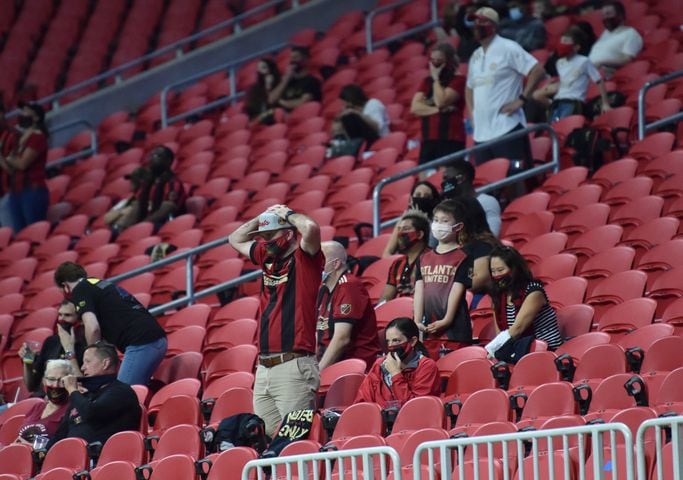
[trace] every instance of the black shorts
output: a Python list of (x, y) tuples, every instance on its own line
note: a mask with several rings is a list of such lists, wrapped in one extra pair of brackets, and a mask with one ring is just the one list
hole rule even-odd
[(419, 161), (420, 165), (428, 162), (457, 152), (465, 148), (465, 143), (460, 141), (448, 140), (427, 140), (422, 142), (420, 150)]
[[(522, 161), (524, 165), (531, 165), (531, 145), (527, 134), (525, 136), (502, 143), (497, 144), (493, 146), (484, 148), (474, 153), (475, 165), (479, 165), (489, 160), (496, 158), (506, 158), (512, 161)], [(523, 125), (519, 124), (509, 132), (510, 133), (523, 129)], [(486, 142), (475, 142), (476, 146)]]

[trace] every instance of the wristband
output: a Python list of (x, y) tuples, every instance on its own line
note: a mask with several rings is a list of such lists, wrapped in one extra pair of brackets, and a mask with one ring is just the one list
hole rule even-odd
[(528, 99), (527, 98), (524, 94), (520, 94), (518, 98), (521, 100), (522, 100), (523, 104), (526, 104)]
[(294, 214), (296, 214), (296, 212), (292, 210), (290, 210), (286, 213), (285, 217), (285, 221), (289, 222), (289, 217)]

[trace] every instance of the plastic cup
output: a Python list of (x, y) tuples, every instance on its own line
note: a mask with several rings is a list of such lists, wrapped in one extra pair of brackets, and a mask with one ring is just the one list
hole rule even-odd
[(33, 448), (35, 450), (44, 450), (47, 445), (49, 441), (48, 437), (45, 435), (37, 435), (34, 437)]

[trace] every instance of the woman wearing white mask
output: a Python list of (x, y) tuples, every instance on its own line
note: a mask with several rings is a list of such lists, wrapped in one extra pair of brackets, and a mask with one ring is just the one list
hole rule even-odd
[(438, 241), (436, 248), (422, 255), (419, 261), (417, 272), (414, 297), (414, 319), (424, 336), (424, 343), (433, 359), (437, 359), (441, 349), (455, 350), (471, 343), (472, 339), (472, 328), (464, 293), (471, 283), (471, 271), (472, 263), (458, 241), (458, 234), (463, 227), (464, 212), (461, 203), (448, 199), (436, 206), (431, 226), (432, 234)]

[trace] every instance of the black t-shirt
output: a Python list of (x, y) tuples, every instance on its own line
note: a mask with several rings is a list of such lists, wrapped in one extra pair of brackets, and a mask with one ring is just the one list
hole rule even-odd
[(141, 414), (141, 409), (136, 394), (130, 386), (117, 380), (112, 377), (112, 382), (92, 392), (81, 393), (77, 391), (71, 394), (68, 409), (62, 420), (54, 437), (50, 442), (48, 448), (61, 439), (75, 437), (83, 438), (89, 443), (98, 441), (104, 444), (109, 437), (118, 432), (129, 430), (138, 430)]
[(134, 345), (144, 345), (165, 337), (165, 332), (155, 319), (136, 298), (122, 288), (108, 281), (91, 278), (80, 281), (74, 289), (72, 295), (72, 300), (79, 315), (90, 312), (96, 315), (99, 323), (102, 337), (106, 341), (115, 345), (119, 351), (124, 352), (127, 346)]
[(493, 245), (487, 242), (480, 240), (475, 240), (463, 246), (463, 250), (467, 253), (468, 257), (474, 260), (489, 255), (493, 249)]
[(299, 78), (295, 77), (290, 79), (282, 94), (282, 99), (287, 100), (297, 99), (301, 97), (305, 94), (310, 94), (312, 97), (311, 101), (320, 101), (322, 96), (321, 91), (321, 83), (319, 79), (310, 74)]

